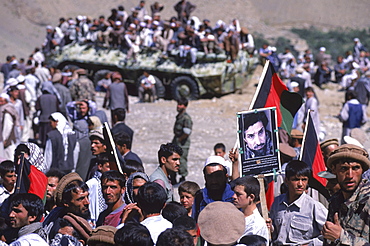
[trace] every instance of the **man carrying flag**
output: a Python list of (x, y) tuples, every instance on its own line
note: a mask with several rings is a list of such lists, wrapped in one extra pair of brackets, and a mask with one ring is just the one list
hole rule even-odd
[[(282, 81), (279, 77), (274, 68), (272, 64), (268, 61), (266, 61), (258, 86), (249, 109), (255, 109), (271, 107), (276, 107), (277, 121), (278, 127), (284, 129), (288, 133), (292, 132), (291, 131), (294, 117), (297, 112), (301, 106), (303, 102), (302, 96), (297, 93), (293, 92), (289, 92), (288, 88)], [(266, 195), (267, 204), (270, 206), (274, 200), (274, 184), (273, 180), (269, 176), (268, 189)]]
[[(46, 201), (46, 192), (48, 181), (47, 176), (36, 167), (38, 166), (42, 166), (42, 163), (35, 163), (38, 162), (42, 162), (45, 160), (40, 158), (35, 159), (35, 147), (29, 143), (19, 144), (15, 151), (15, 158), (16, 172), (18, 176), (16, 186), (15, 193), (31, 193), (36, 195), (42, 199), (42, 200)], [(23, 155), (23, 158), (20, 157)]]

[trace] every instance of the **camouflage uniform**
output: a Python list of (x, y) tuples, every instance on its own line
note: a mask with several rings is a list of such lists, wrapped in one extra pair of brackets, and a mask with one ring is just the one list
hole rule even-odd
[[(340, 245), (351, 245), (358, 246), (368, 244), (370, 241), (369, 227), (370, 221), (370, 184), (367, 180), (363, 180), (352, 196), (346, 201), (345, 201), (341, 191), (340, 191), (333, 195), (329, 208), (328, 221), (333, 222), (334, 213), (338, 212), (340, 224), (343, 229), (340, 238)], [(325, 245), (334, 245), (334, 243), (331, 244), (327, 242)]]
[[(183, 153), (180, 160), (179, 174), (184, 177), (186, 177), (188, 173), (187, 166), (187, 159), (188, 153), (190, 146), (190, 138), (188, 137), (180, 143), (177, 139), (185, 133), (189, 135), (190, 135), (192, 127), (192, 121), (190, 116), (185, 112), (181, 113), (176, 116), (176, 121), (174, 127), (174, 137), (172, 143), (176, 144), (182, 148), (183, 152)], [(190, 129), (190, 133), (184, 132), (184, 128), (186, 129)]]
[(76, 80), (75, 80), (70, 88), (71, 96), (73, 101), (77, 101), (86, 99), (89, 100), (95, 101), (95, 90), (93, 82), (85, 76), (81, 76)]

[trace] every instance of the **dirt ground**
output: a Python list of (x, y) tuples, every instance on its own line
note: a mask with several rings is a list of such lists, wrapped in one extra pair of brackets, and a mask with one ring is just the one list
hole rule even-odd
[[(224, 96), (220, 98), (202, 99), (190, 102), (187, 111), (192, 118), (193, 122), (193, 130), (191, 136), (191, 144), (188, 159), (189, 174), (187, 180), (195, 181), (202, 187), (204, 183), (202, 172), (203, 164), (208, 156), (213, 155), (213, 147), (216, 143), (221, 142), (225, 144), (228, 150), (234, 146), (237, 136), (236, 113), (248, 109), (256, 88), (255, 85), (257, 83), (262, 72), (262, 67), (258, 67), (251, 79), (246, 82), (241, 94), (237, 93)], [(177, 112), (176, 111), (176, 102), (172, 100), (160, 100), (154, 103), (137, 103), (138, 98), (130, 96), (130, 111), (127, 115), (126, 122), (134, 131), (133, 145), (132, 150), (140, 156), (144, 163), (146, 172), (150, 175), (158, 165), (157, 156), (157, 151), (162, 143), (171, 142), (173, 135), (173, 126)], [(336, 117), (339, 113), (344, 101), (344, 92), (338, 92), (338, 84), (328, 84), (325, 89), (321, 90), (315, 87), (320, 104), (320, 116), (323, 127), (326, 131), (325, 139), (334, 138), (340, 138), (342, 125)], [(364, 130), (368, 129), (369, 125), (367, 123), (363, 128)], [(368, 140), (364, 147), (369, 148)], [(101, 102), (97, 102), (101, 107)]]

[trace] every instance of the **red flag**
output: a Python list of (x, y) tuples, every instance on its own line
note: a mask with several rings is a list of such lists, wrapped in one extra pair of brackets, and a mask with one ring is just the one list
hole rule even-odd
[(16, 193), (31, 193), (36, 195), (40, 197), (45, 203), (46, 196), (46, 192), (48, 181), (48, 180), (45, 174), (39, 170), (26, 159), (24, 159), (24, 163), (16, 166), (18, 175), (16, 187)]
[(322, 171), (326, 171), (326, 168), (323, 156), (320, 147), (314, 124), (311, 117), (309, 112), (307, 119), (304, 136), (301, 149), (300, 160), (304, 162), (310, 166), (312, 170), (313, 177), (309, 179), (309, 183), (310, 187), (314, 188), (317, 190), (327, 198), (330, 197), (328, 192), (325, 188), (327, 180), (318, 176), (318, 173)]
[(277, 113), (277, 117), (278, 127), (280, 127), (287, 131), (288, 134), (290, 134), (294, 117), (297, 112), (301, 106), (303, 101), (301, 96), (297, 93), (293, 92), (289, 92), (286, 86), (279, 77), (271, 63), (267, 61), (264, 67), (264, 69), (256, 91), (254, 97), (250, 106), (250, 109), (254, 109), (270, 107), (276, 107)]
[(274, 201), (274, 187), (275, 183), (273, 179), (271, 182), (270, 181), (268, 185), (267, 188), (268, 186), (266, 193), (266, 201), (268, 210), (270, 210), (272, 205)]

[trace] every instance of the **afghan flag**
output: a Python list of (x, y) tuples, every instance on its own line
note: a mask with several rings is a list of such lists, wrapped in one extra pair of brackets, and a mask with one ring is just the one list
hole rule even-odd
[(25, 158), (23, 158), (23, 163), (16, 165), (16, 171), (18, 176), (17, 179), (15, 193), (31, 193), (36, 195), (40, 197), (45, 203), (46, 199), (46, 192), (47, 188), (48, 180), (45, 174), (39, 170), (33, 165)]
[(293, 119), (295, 115), (301, 106), (303, 102), (302, 97), (297, 93), (293, 92), (289, 92), (286, 86), (279, 77), (271, 63), (267, 61), (264, 67), (263, 72), (261, 77), (256, 91), (249, 109), (255, 109), (271, 107), (276, 107), (277, 113), (277, 122), (279, 127), (287, 131), (288, 134), (290, 134), (292, 127)]
[(309, 111), (308, 113), (301, 150), (300, 157), (299, 159), (309, 165), (312, 169), (312, 177), (309, 178), (309, 186), (317, 190), (324, 196), (327, 198), (331, 197), (325, 187), (327, 182), (327, 180), (318, 176), (318, 173), (322, 171), (326, 171), (326, 168), (323, 156), (321, 151), (320, 146), (313, 121)]

